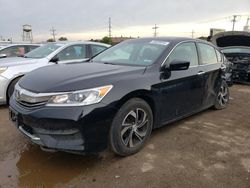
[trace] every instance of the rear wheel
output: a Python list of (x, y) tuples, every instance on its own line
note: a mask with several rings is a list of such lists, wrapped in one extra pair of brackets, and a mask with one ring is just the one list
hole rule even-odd
[(113, 121), (110, 131), (110, 145), (112, 150), (117, 154), (122, 156), (126, 156), (131, 155), (139, 151), (144, 145), (146, 141), (150, 136), (152, 130), (153, 124), (153, 115), (150, 106), (142, 99), (135, 98), (126, 102), (120, 109), (116, 115)]
[(219, 92), (218, 92), (214, 107), (214, 108), (218, 110), (226, 108), (228, 104), (229, 100), (229, 89), (227, 83), (224, 81), (223, 81), (220, 88)]

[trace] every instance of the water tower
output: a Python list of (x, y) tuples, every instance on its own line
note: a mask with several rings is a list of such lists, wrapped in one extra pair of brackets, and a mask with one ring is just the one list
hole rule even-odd
[(28, 41), (32, 43), (33, 40), (32, 29), (31, 25), (25, 24), (24, 26), (23, 24), (23, 29), (22, 40), (24, 41)]

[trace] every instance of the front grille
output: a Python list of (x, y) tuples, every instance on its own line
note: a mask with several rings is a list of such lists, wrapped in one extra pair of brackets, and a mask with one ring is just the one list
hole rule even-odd
[(248, 67), (248, 65), (247, 64), (239, 63), (237, 65), (236, 63), (236, 68), (239, 69), (247, 69)]
[(24, 125), (22, 125), (22, 128), (27, 132), (32, 135), (34, 134), (33, 130), (30, 126)]
[(16, 100), (18, 104), (24, 107), (28, 108), (32, 108), (44, 106), (46, 103), (47, 102), (33, 103), (29, 103), (24, 101), (20, 101)]
[(18, 104), (22, 105), (21, 106), (30, 108), (31, 107), (37, 107), (42, 106), (46, 104), (50, 97), (49, 95), (43, 95), (36, 93), (31, 92), (22, 88), (17, 84), (15, 88), (14, 95), (14, 97)]

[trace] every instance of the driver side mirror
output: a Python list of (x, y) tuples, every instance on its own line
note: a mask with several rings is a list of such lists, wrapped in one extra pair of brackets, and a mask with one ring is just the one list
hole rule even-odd
[(170, 63), (169, 68), (171, 71), (176, 71), (187, 70), (189, 68), (190, 64), (190, 62), (188, 61), (178, 60), (174, 60)]
[(59, 60), (58, 56), (55, 56), (49, 61), (55, 63), (57, 64)]
[(8, 56), (5, 54), (0, 54), (0, 58), (6, 58)]
[(172, 60), (174, 61), (170, 62), (169, 66), (167, 65), (166, 65), (162, 67), (161, 68), (161, 73), (162, 71), (161, 78), (162, 79), (166, 79), (170, 78), (171, 74), (171, 71), (176, 71), (187, 70), (189, 68), (190, 62), (186, 61), (178, 60)]

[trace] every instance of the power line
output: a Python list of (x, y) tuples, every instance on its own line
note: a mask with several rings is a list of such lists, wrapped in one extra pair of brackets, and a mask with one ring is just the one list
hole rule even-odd
[(154, 30), (154, 37), (158, 36), (157, 35), (157, 29), (159, 28), (155, 23), (155, 26), (151, 28)]
[(56, 34), (55, 31), (56, 31), (53, 26), (51, 30), (50, 30), (52, 33), (53, 40), (56, 41), (56, 36), (55, 38)]

